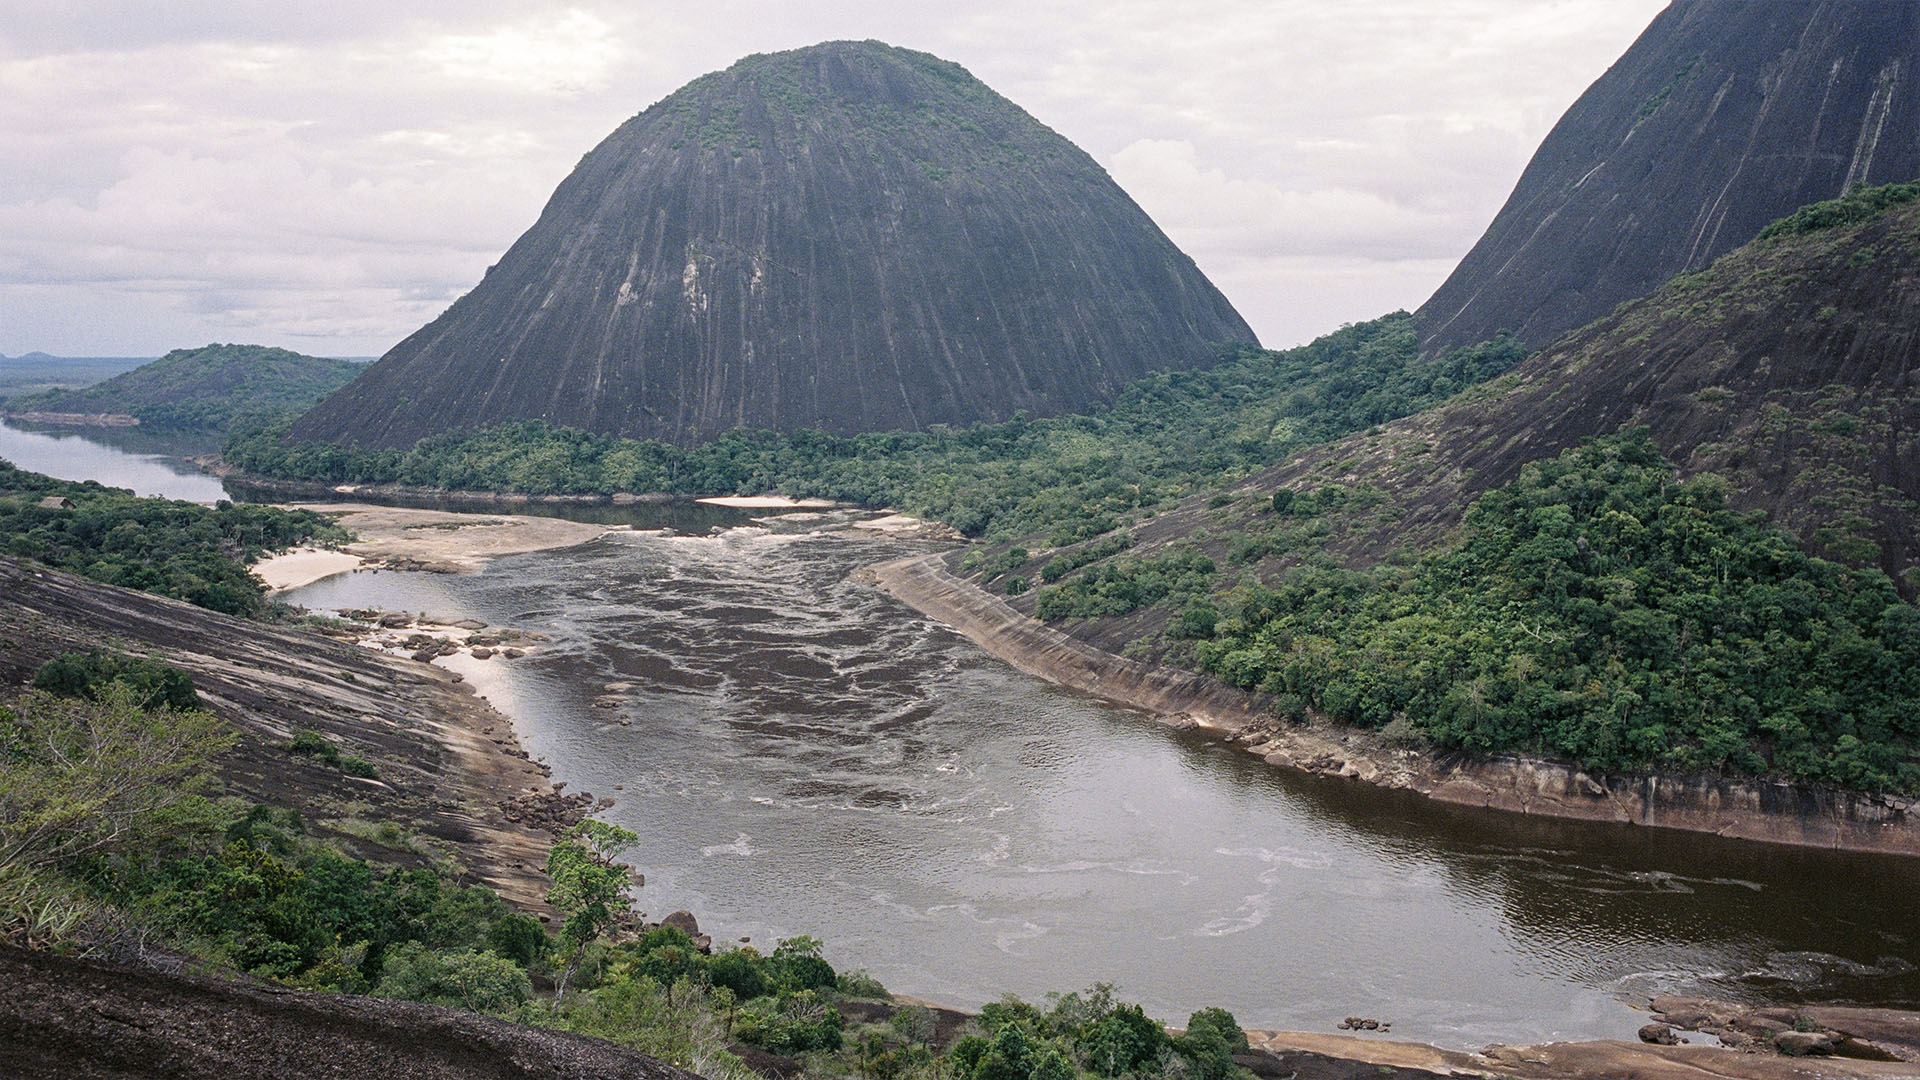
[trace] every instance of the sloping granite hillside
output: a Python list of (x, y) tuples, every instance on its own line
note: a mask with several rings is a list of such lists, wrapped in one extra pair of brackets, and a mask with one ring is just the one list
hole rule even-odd
[(1146, 371), (1207, 366), (1222, 342), (1252, 342), (1253, 334), (1226, 300), (1089, 156), (957, 66), (934, 57), (873, 42), (839, 42), (751, 58), (695, 81), (629, 121), (579, 163), (533, 226), (470, 293), (295, 425), (293, 439), (407, 447), (425, 435), (528, 419), (689, 446), (737, 427), (851, 433), (1074, 411), (1106, 399)]
[(1810, 202), (1837, 197), (1853, 186), (1893, 183), (1920, 177), (1920, 4), (1842, 0), (1676, 0), (1571, 108), (1544, 141), (1490, 228), (1418, 314), (1429, 356), (1510, 329), (1535, 348), (1751, 240), (1766, 223)]

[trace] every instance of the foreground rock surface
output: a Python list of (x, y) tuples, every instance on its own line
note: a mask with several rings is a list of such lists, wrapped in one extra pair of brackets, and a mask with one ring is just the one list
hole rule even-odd
[(0, 1077), (75, 1080), (303, 1080), (379, 1077), (437, 1080), (690, 1080), (694, 1075), (633, 1051), (588, 1037), (524, 1027), (485, 1016), (433, 1006), (300, 991), (102, 964), (0, 947)]
[[(526, 759), (509, 721), (447, 671), (300, 630), (236, 619), (155, 595), (107, 586), (28, 562), (0, 556), (0, 681), (19, 686), (47, 659), (104, 645), (135, 655), (151, 655), (190, 674), (205, 706), (232, 726), (241, 741), (219, 761), (221, 779), (230, 792), (299, 811), (310, 827), (384, 859), (408, 863), (450, 845), (475, 874), (511, 902), (530, 910), (541, 909), (547, 883), (541, 871), (554, 831), (585, 815), (587, 800), (556, 796), (542, 768)], [(286, 750), (287, 743), (300, 731), (311, 731), (376, 766), (378, 778), (356, 778)], [(382, 821), (402, 826), (395, 848), (381, 847), (368, 827)], [(532, 804), (560, 807), (528, 818), (523, 807)]]

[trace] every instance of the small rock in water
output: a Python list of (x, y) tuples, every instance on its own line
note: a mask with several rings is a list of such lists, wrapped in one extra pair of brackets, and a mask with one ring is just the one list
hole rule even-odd
[(1638, 1037), (1641, 1042), (1657, 1045), (1680, 1045), (1683, 1041), (1670, 1025), (1659, 1023), (1650, 1023), (1641, 1027), (1638, 1032)]
[(690, 911), (680, 910), (666, 916), (661, 922), (662, 926), (680, 929), (691, 937), (700, 937), (700, 930), (695, 916)]
[(483, 647), (478, 647), (471, 650), (471, 655), (474, 659), (481, 660), (485, 660), (489, 659), (494, 655), (491, 649)]

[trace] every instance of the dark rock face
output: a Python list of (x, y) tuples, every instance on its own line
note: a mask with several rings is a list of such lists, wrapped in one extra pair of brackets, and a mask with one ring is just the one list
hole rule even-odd
[(1805, 204), (1836, 197), (1855, 184), (1882, 184), (1920, 178), (1920, 4), (1842, 0), (1676, 0), (1574, 105), (1549, 134), (1485, 235), (1417, 315), (1428, 354), (1490, 338), (1500, 328), (1512, 329), (1528, 345), (1540, 346), (1651, 290), (1676, 273), (1697, 268), (1752, 239), (1763, 226)]
[(1209, 365), (1217, 343), (1255, 338), (1226, 300), (1087, 155), (950, 62), (877, 43), (838, 42), (754, 58), (697, 80), (626, 123), (579, 163), (535, 224), (469, 294), (296, 424), (292, 437), (401, 447), (431, 433), (537, 418), (599, 432), (693, 444), (737, 427), (852, 433), (1071, 411), (1101, 401), (1144, 372)]
[(696, 1075), (600, 1039), (516, 1025), (494, 1017), (413, 1003), (304, 991), (88, 961), (0, 946), (0, 1077), (59, 1077), (63, 1080), (327, 1080), (348, 1076), (385, 1076), (432, 1080), (697, 1080)]
[[(1425, 413), (1391, 423), (1379, 437), (1361, 435), (1313, 449), (1257, 478), (1264, 491), (1335, 480), (1381, 486), (1403, 513), (1391, 526), (1355, 539), (1343, 553), (1357, 563), (1371, 562), (1402, 544), (1425, 545), (1454, 527), (1474, 497), (1516, 478), (1523, 466), (1624, 427), (1642, 425), (1684, 475), (1715, 474), (1725, 481), (1731, 506), (1763, 512), (1823, 558), (1885, 570), (1909, 597), (1920, 594), (1920, 280), (1920, 203), (1910, 203), (1853, 226), (1752, 243), (1554, 342), (1507, 374)], [(1178, 515), (1160, 515), (1150, 528), (1178, 530)]]

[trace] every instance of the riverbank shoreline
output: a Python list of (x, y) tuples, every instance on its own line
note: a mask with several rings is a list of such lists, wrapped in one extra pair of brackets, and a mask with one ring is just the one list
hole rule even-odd
[[(227, 793), (293, 810), (313, 829), (377, 857), (407, 862), (454, 850), (467, 870), (521, 910), (546, 914), (544, 863), (552, 840), (594, 806), (584, 794), (561, 793), (518, 741), (511, 719), (480, 698), (458, 673), (299, 627), (245, 620), (0, 556), (0, 634), (11, 646), (0, 652), (0, 677), (18, 685), (52, 657), (112, 642), (117, 648), (152, 656), (189, 674), (204, 705), (237, 733), (238, 741), (217, 763)], [(376, 766), (376, 777), (350, 777), (288, 751), (288, 741), (307, 731)], [(379, 832), (381, 822), (400, 828), (391, 839)]]
[(1290, 724), (1273, 714), (1264, 699), (1193, 672), (1117, 657), (1031, 618), (949, 572), (945, 552), (884, 562), (865, 568), (862, 577), (896, 599), (955, 630), (1019, 670), (1155, 716), (1171, 726), (1201, 730), (1280, 767), (1316, 775), (1343, 777), (1416, 793), (1440, 802), (1524, 814), (1690, 831), (1743, 840), (1920, 858), (1920, 807), (1915, 801), (1763, 780), (1707, 776), (1607, 775), (1552, 761), (1515, 755), (1488, 757), (1393, 747), (1371, 732), (1324, 722)]
[(324, 513), (355, 534), (356, 540), (333, 549), (303, 548), (273, 555), (254, 563), (251, 569), (275, 592), (284, 592), (337, 574), (363, 569), (405, 569), (444, 573), (472, 573), (497, 556), (565, 548), (588, 542), (623, 527), (576, 522), (564, 518), (506, 514), (490, 515), (356, 503), (286, 503), (284, 508)]

